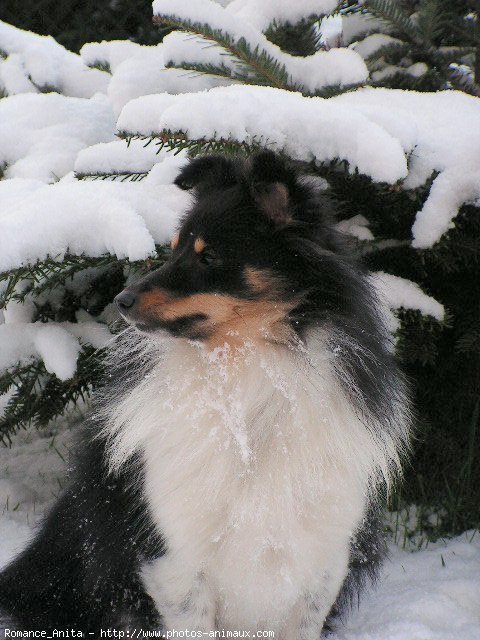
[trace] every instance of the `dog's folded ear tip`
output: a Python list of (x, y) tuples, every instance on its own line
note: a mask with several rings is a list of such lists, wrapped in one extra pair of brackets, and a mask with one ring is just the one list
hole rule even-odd
[(230, 158), (219, 155), (209, 155), (205, 156), (200, 156), (190, 159), (189, 163), (183, 167), (181, 171), (173, 182), (182, 190), (190, 190), (197, 187), (201, 190), (210, 188), (215, 185), (228, 186), (235, 184), (237, 180), (234, 162)]

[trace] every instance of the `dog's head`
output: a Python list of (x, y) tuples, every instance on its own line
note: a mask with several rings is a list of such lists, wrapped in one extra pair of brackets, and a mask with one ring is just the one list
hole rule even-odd
[(320, 247), (328, 254), (331, 249), (331, 227), (308, 185), (304, 184), (280, 157), (270, 152), (263, 152), (246, 161), (218, 156), (208, 156), (191, 161), (176, 179), (177, 187), (194, 190), (195, 200), (171, 243), (172, 255), (163, 266), (127, 288), (115, 298), (122, 316), (143, 332), (165, 331), (174, 336), (220, 344), (226, 340), (263, 338), (275, 341), (286, 341), (299, 322), (299, 313), (314, 285), (305, 256)]

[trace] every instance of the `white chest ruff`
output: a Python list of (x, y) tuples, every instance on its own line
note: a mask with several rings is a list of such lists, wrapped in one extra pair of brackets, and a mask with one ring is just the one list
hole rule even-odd
[(312, 340), (308, 349), (269, 345), (259, 347), (248, 344), (234, 352), (226, 348), (209, 354), (192, 344), (176, 344), (159, 366), (124, 399), (111, 420), (112, 464), (119, 464), (134, 450), (142, 450), (145, 466), (145, 490), (152, 517), (166, 540), (168, 562), (163, 569), (162, 582), (176, 582), (173, 591), (187, 590), (192, 576), (201, 574), (216, 604), (216, 618), (224, 629), (254, 628), (263, 622), (280, 628), (286, 611), (291, 610), (305, 593), (328, 588), (330, 578), (335, 592), (345, 576), (350, 538), (364, 514), (367, 496), (379, 473), (387, 469), (395, 444), (379, 443), (357, 415), (333, 373), (333, 355), (319, 338)]

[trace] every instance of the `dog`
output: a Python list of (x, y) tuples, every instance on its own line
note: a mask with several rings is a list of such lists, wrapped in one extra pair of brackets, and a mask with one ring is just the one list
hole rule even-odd
[(345, 238), (335, 230), (333, 204), (280, 156), (266, 150), (246, 159), (210, 155), (191, 160), (176, 179), (177, 187), (192, 191), (192, 205), (182, 220), (167, 262), (121, 292), (114, 301), (129, 327), (113, 344), (110, 377), (85, 429), (72, 481), (29, 547), (0, 574), (0, 610), (21, 629), (77, 629), (98, 637), (103, 629), (185, 631), (198, 634), (268, 631), (280, 640), (318, 640), (377, 573), (386, 549), (381, 532), (381, 511), (388, 488), (399, 472), (402, 457), (408, 448), (411, 421), (407, 387), (394, 359), (382, 308), (368, 274), (356, 260)]

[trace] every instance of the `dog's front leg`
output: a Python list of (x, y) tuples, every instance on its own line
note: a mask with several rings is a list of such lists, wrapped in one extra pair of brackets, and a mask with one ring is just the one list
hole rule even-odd
[(215, 629), (215, 600), (203, 572), (197, 567), (191, 569), (168, 554), (145, 566), (142, 572), (142, 577), (147, 591), (154, 601), (161, 616), (165, 630), (208, 632)]
[(327, 569), (325, 559), (317, 573), (318, 577), (309, 584), (293, 609), (281, 636), (282, 640), (319, 640), (326, 620), (337, 598), (348, 572), (349, 543), (347, 538), (344, 544), (339, 544), (336, 549), (332, 549), (332, 556)]

